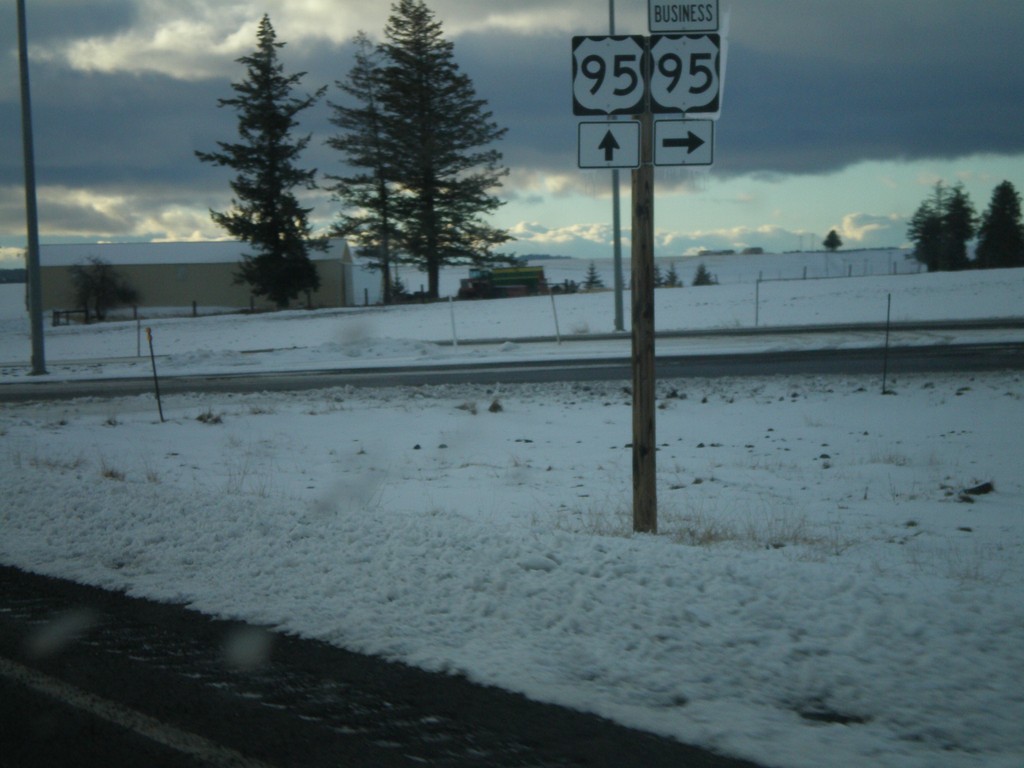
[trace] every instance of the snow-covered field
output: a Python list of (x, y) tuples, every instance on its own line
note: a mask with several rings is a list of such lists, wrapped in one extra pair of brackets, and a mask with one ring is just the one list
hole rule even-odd
[[(308, 311), (299, 310), (256, 316), (232, 314), (194, 318), (169, 316), (164, 310), (142, 320), (52, 328), (46, 323), (46, 362), (51, 376), (63, 378), (151, 374), (144, 328), (150, 327), (161, 374), (230, 372), (445, 363), (485, 359), (512, 362), (523, 359), (608, 356), (629, 357), (629, 339), (593, 341), (589, 337), (614, 331), (614, 293), (605, 292), (505, 300)], [(1024, 270), (994, 270), (952, 274), (890, 274), (894, 265), (909, 270), (903, 251), (877, 251), (846, 254), (794, 254), (748, 257), (711, 257), (705, 261), (730, 280), (714, 287), (689, 287), (695, 264), (678, 261), (677, 269), (689, 288), (656, 290), (656, 324), (659, 332), (764, 327), (790, 328), (833, 323), (885, 323), (890, 296), (892, 322), (1022, 317)], [(657, 345), (660, 353), (698, 352), (709, 353), (815, 345), (878, 346), (880, 333), (850, 333), (828, 339), (792, 337), (664, 340)], [(29, 326), (23, 307), (23, 286), (0, 286), (0, 377), (27, 376), (30, 353)], [(582, 281), (588, 262), (543, 262), (551, 281)], [(893, 344), (946, 342), (975, 339), (977, 334), (917, 333), (894, 336)], [(466, 269), (446, 269), (441, 284), (453, 293)], [(523, 345), (514, 341), (526, 337), (562, 337), (563, 344)], [(606, 285), (612, 285), (611, 262), (599, 262)], [(774, 279), (799, 277), (808, 274), (831, 274), (833, 279)], [(629, 328), (629, 290), (624, 297), (625, 325)], [(495, 343), (485, 346), (465, 343), (482, 339)], [(1007, 337), (987, 332), (984, 338), (997, 340)], [(856, 277), (841, 278), (856, 266)]]
[[(159, 422), (153, 397), (13, 405), (0, 402), (0, 558), (3, 562), (236, 617), (501, 686), (773, 766), (1019, 766), (1024, 763), (1024, 486), (1019, 468), (1024, 439), (1024, 374), (900, 376), (883, 397), (878, 377), (777, 377), (660, 382), (658, 419), (659, 536), (631, 535), (631, 406), (623, 383), (433, 387), (242, 395), (183, 395), (164, 398), (166, 423)], [(579, 345), (620, 355), (619, 341), (439, 347), (430, 341), (450, 340), (453, 308), (458, 336), (495, 339), (554, 334), (549, 298), (374, 310), (151, 320), (166, 371), (342, 366), (475, 357), (519, 359), (572, 354)], [(760, 321), (766, 325), (882, 320), (891, 293), (894, 320), (1020, 315), (1024, 270), (760, 284)], [(53, 376), (148, 374), (135, 360), (135, 323), (47, 329), (48, 364)], [(743, 327), (754, 324), (752, 283), (658, 291), (660, 329)], [(557, 299), (562, 334), (579, 336), (611, 330), (611, 294)], [(28, 355), (23, 316), (0, 319), (0, 361)], [(878, 344), (878, 338), (849, 334), (815, 343)], [(25, 365), (8, 363), (3, 378), (22, 379)], [(962, 493), (990, 481), (991, 494)]]

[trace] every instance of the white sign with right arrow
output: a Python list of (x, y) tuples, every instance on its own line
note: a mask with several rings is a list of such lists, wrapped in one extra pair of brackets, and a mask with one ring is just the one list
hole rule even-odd
[(656, 120), (654, 124), (654, 165), (659, 166), (709, 166), (713, 164), (714, 156), (714, 120)]

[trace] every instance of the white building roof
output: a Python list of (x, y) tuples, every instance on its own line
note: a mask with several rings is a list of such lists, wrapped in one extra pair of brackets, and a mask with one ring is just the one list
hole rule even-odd
[[(40, 264), (44, 267), (62, 267), (85, 263), (91, 257), (98, 257), (113, 265), (201, 264), (210, 263), (237, 263), (243, 253), (251, 252), (251, 247), (241, 241), (217, 241), (60, 244), (44, 244), (40, 246)], [(314, 261), (330, 261), (344, 258), (346, 248), (344, 239), (331, 239), (327, 252), (311, 251), (310, 258)]]

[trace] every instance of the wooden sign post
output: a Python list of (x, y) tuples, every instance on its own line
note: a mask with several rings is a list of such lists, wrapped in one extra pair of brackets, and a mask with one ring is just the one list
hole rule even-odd
[(644, 124), (641, 131), (641, 164), (632, 174), (632, 249), (631, 254), (633, 434), (633, 531), (643, 533), (657, 533), (656, 448), (655, 409), (655, 311), (654, 288), (654, 172), (650, 112), (640, 117)]

